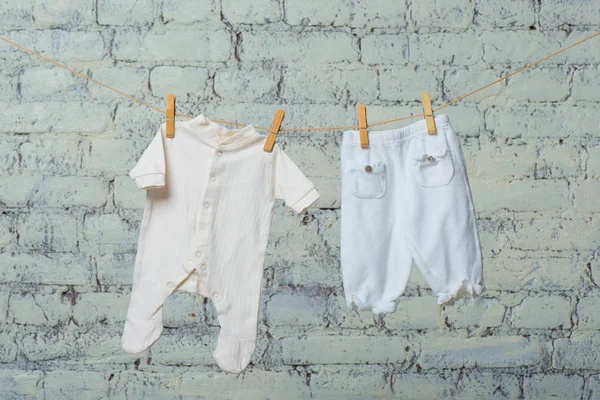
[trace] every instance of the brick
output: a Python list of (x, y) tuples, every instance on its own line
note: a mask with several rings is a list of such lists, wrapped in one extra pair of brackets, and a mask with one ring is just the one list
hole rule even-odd
[(282, 339), (282, 356), (285, 364), (352, 364), (375, 363), (391, 363), (407, 361), (409, 355), (408, 344), (404, 339), (395, 337), (365, 336), (312, 336), (305, 338), (299, 338), (291, 337)]
[(569, 207), (570, 203), (568, 196), (568, 182), (563, 180), (516, 180), (507, 182), (487, 180), (471, 180), (470, 183), (475, 207), (478, 212), (489, 211), (494, 211), (504, 209), (516, 211), (549, 211), (558, 210)]
[(392, 383), (393, 391), (399, 398), (412, 400), (421, 399), (448, 398), (453, 398), (456, 394), (456, 388), (455, 377), (451, 376), (450, 377), (433, 374), (397, 373), (393, 375)]
[(67, 100), (75, 100), (82, 97), (81, 93), (85, 83), (83, 79), (62, 68), (50, 65), (51, 66), (36, 66), (25, 69), (19, 77), (19, 92), (21, 99), (26, 101), (49, 100), (53, 97), (57, 97)]
[[(171, 294), (165, 301), (163, 305), (163, 323), (165, 327), (173, 327), (194, 326), (194, 329), (204, 326), (205, 312), (207, 305), (203, 305), (203, 298), (201, 296), (190, 293), (177, 291)], [(130, 272), (132, 276), (133, 271)]]
[(598, 314), (598, 310), (600, 306), (600, 297), (584, 297), (579, 300), (577, 307), (577, 313), (579, 320), (578, 325), (578, 329), (583, 330), (600, 330), (600, 319), (597, 318)]
[(108, 394), (108, 378), (104, 372), (88, 371), (48, 371), (42, 380), (41, 386), (43, 389), (44, 399), (65, 399), (73, 400), (80, 399), (84, 396), (87, 398), (105, 398)]
[(591, 369), (596, 370), (600, 368), (600, 354), (596, 351), (590, 351), (590, 349), (596, 349), (600, 344), (600, 340), (595, 332), (588, 335), (573, 335), (569, 338), (558, 338), (554, 342), (553, 367), (559, 369)]
[(531, 68), (507, 79), (506, 88), (503, 95), (512, 100), (523, 101), (545, 102), (552, 101), (563, 101), (569, 96), (570, 92), (568, 71), (564, 68)]
[[(444, 96), (449, 99), (454, 99), (464, 95), (466, 91), (475, 89), (483, 86), (501, 77), (501, 71), (490, 69), (484, 69), (479, 67), (464, 68), (448, 70), (444, 77)], [(501, 82), (472, 95), (463, 100), (463, 102), (470, 103), (480, 103), (487, 100), (494, 101), (504, 88), (505, 83)]]
[[(555, 31), (546, 32), (534, 31), (520, 31), (516, 32), (492, 31), (483, 31), (481, 38), (485, 52), (482, 55), (484, 62), (492, 64), (519, 64), (514, 67), (520, 67), (531, 62), (542, 58), (560, 49), (563, 45), (566, 36), (565, 32)], [(544, 61), (545, 65), (564, 64), (567, 60), (564, 52)]]
[(230, 101), (254, 101), (266, 96), (275, 96), (277, 91), (280, 78), (279, 72), (273, 69), (268, 69), (258, 66), (243, 65), (245, 66), (221, 69), (216, 72), (214, 79), (214, 91), (221, 97)]
[(484, 327), (494, 327), (501, 326), (504, 319), (505, 311), (505, 307), (500, 300), (478, 297), (469, 301), (459, 302), (454, 305), (444, 307), (443, 313), (446, 317), (449, 324), (455, 328), (470, 328), (475, 326)]
[[(24, 44), (31, 49), (43, 49), (43, 55), (54, 60), (61, 61), (96, 61), (103, 58), (107, 53), (104, 37), (101, 32), (95, 31), (71, 31), (60, 29), (41, 29), (37, 30), (15, 30), (7, 32), (3, 36), (10, 40), (20, 44)], [(10, 53), (14, 52), (14, 46), (2, 46), (0, 49), (0, 54)], [(37, 115), (40, 110), (31, 110), (31, 104), (23, 104), (24, 107), (28, 107), (30, 113), (27, 118), (31, 119), (32, 116)]]
[(406, 3), (392, 0), (366, 0), (352, 3), (352, 9), (350, 27), (367, 28), (404, 28), (407, 24), (407, 7)]
[(77, 224), (76, 219), (72, 216), (67, 214), (57, 213), (46, 214), (38, 211), (20, 217), (18, 226), (19, 238), (19, 244), (29, 250), (42, 250), (48, 252), (76, 251), (77, 247)]
[[(380, 99), (394, 101), (413, 100), (420, 99), (421, 92), (428, 91), (432, 101), (439, 100), (440, 92), (440, 80), (436, 71), (430, 68), (415, 68), (411, 66), (401, 67), (386, 68), (379, 71), (381, 92)], [(367, 83), (363, 79), (363, 84)]]
[(505, 374), (474, 371), (468, 371), (458, 382), (457, 388), (459, 394), (458, 398), (483, 399), (509, 398), (514, 399), (519, 398), (521, 393), (520, 388), (520, 384), (518, 376), (511, 374)]
[(13, 322), (19, 324), (28, 324), (42, 326), (54, 326), (67, 321), (70, 315), (70, 302), (64, 297), (62, 293), (58, 291), (52, 294), (46, 293), (18, 293), (13, 292), (11, 295), (9, 312), (13, 318)]
[(560, 137), (593, 135), (597, 134), (597, 118), (592, 116), (586, 107), (560, 107), (545, 106), (541, 107), (526, 107), (514, 108), (506, 107), (498, 108), (494, 107), (487, 110), (485, 114), (486, 129), (498, 137), (507, 137), (511, 138), (518, 137), (526, 138), (535, 137), (543, 137), (560, 138)]
[[(204, 365), (212, 365), (215, 363), (212, 354), (216, 346), (218, 333), (214, 331), (208, 332), (198, 332), (197, 329), (193, 335), (173, 335), (163, 334), (155, 344), (151, 348), (151, 355), (153, 362), (163, 365), (183, 365), (187, 366)], [(253, 359), (257, 358), (255, 353)]]
[(115, 203), (121, 207), (136, 209), (143, 209), (145, 205), (145, 201), (146, 195), (145, 190), (139, 190), (129, 176), (116, 176), (114, 183)]
[(127, 176), (130, 169), (135, 165), (139, 158), (136, 158), (137, 152), (135, 144), (132, 140), (116, 139), (94, 138), (82, 144), (83, 152), (82, 151), (81, 171), (87, 175), (95, 176), (100, 175), (107, 175), (111, 178), (118, 173)]
[[(227, 61), (231, 55), (231, 49), (230, 34), (224, 30), (185, 30), (152, 31), (143, 35), (128, 30), (118, 31), (115, 36), (112, 52), (114, 59), (119, 60), (153, 61), (157, 59), (163, 61), (203, 61), (214, 62)], [(177, 42), (177, 46), (172, 45)]]
[(491, 2), (483, 0), (478, 0), (476, 5), (475, 24), (481, 27), (504, 28), (514, 28), (534, 25), (535, 19), (535, 12), (533, 3), (527, 2), (523, 2), (519, 0), (505, 0), (501, 2)]
[(319, 103), (344, 103), (362, 101), (375, 101), (377, 97), (377, 75), (375, 70), (366, 68), (356, 69), (340, 68), (328, 66), (309, 66), (300, 68), (290, 68), (285, 71), (281, 93), (281, 97), (289, 101), (311, 101)]
[(329, 2), (327, 7), (322, 7), (322, 3), (317, 0), (311, 0), (307, 1), (285, 1), (285, 14), (284, 18), (286, 23), (290, 25), (321, 26), (343, 26), (348, 24), (350, 20), (351, 10), (351, 5), (347, 2), (341, 1)]
[(95, 261), (97, 272), (97, 278), (102, 285), (131, 285), (132, 283), (136, 252), (130, 253), (126, 253), (115, 251), (109, 247), (105, 254), (99, 254)]
[(600, 375), (590, 375), (586, 380), (584, 392), (584, 396), (583, 398), (592, 400), (596, 400), (600, 399)]
[(570, 375), (570, 376), (554, 374), (550, 375), (537, 374), (533, 376), (525, 378), (523, 388), (525, 398), (573, 398), (579, 398), (582, 396), (584, 383), (583, 377), (576, 375)]
[(105, 105), (95, 104), (91, 102), (84, 103), (64, 102), (38, 102), (34, 103), (11, 104), (11, 113), (4, 113), (0, 115), (0, 132), (34, 133), (48, 133), (46, 132), (89, 134), (102, 132), (108, 124), (109, 116), (109, 110)]
[(600, 177), (600, 146), (596, 146), (594, 147), (589, 147), (587, 150), (588, 156), (586, 166), (587, 175), (593, 177)]
[(534, 146), (528, 145), (510, 146), (487, 143), (482, 143), (479, 148), (476, 147), (472, 149), (463, 147), (467, 164), (468, 176), (469, 180), (476, 180), (479, 178), (487, 179), (524, 178), (530, 178), (534, 177), (537, 163), (537, 150)]
[(38, 332), (28, 333), (20, 335), (19, 342), (20, 355), (25, 356), (31, 362), (50, 360), (58, 358), (76, 357), (77, 351), (77, 334), (71, 330), (66, 331), (62, 330), (57, 331), (45, 330), (41, 330)]
[(584, 219), (580, 218), (566, 219), (553, 219), (529, 218), (524, 216), (523, 219), (517, 219), (514, 224), (514, 232), (510, 232), (510, 239), (513, 243), (513, 247), (528, 250), (553, 250), (576, 249), (588, 249), (592, 250), (598, 247), (600, 240), (600, 221), (596, 219)]
[(98, 3), (97, 16), (97, 22), (101, 25), (141, 25), (150, 23), (154, 17), (154, 1), (141, 3), (135, 0), (106, 0)]
[[(141, 98), (148, 85), (149, 76), (149, 72), (148, 68), (139, 66), (125, 66), (121, 64), (117, 66), (94, 67), (93, 74), (88, 74), (97, 80), (105, 84), (116, 88), (130, 95)], [(115, 93), (102, 86), (86, 80), (87, 90), (94, 99), (104, 99), (111, 100), (115, 99)]]
[(123, 351), (121, 343), (122, 339), (122, 330), (117, 330), (108, 335), (103, 333), (97, 334), (97, 330), (89, 330), (95, 335), (83, 347), (83, 354), (84, 364), (92, 366), (106, 364), (123, 364), (121, 365), (133, 364), (138, 360), (143, 359), (147, 360), (150, 351), (146, 351), (139, 353), (128, 353)]
[(276, 0), (249, 0), (242, 3), (231, 0), (223, 0), (222, 5), (222, 12), (225, 19), (234, 24), (264, 24), (277, 22), (282, 20), (282, 16), (280, 2)]
[(569, 258), (536, 258), (530, 257), (525, 259), (509, 258), (484, 259), (486, 288), (493, 290), (511, 290), (516, 287), (522, 290), (540, 290), (544, 291), (559, 290), (573, 290), (579, 287), (584, 266)]
[(171, 373), (159, 373), (145, 370), (143, 371), (120, 371), (109, 383), (110, 398), (117, 400), (124, 400), (141, 397), (145, 399), (156, 399), (173, 400), (182, 398), (178, 393), (180, 382), (180, 376), (175, 376)]
[(52, 139), (45, 140), (41, 138), (37, 140), (20, 144), (19, 149), (21, 160), (19, 169), (22, 174), (43, 175), (75, 175), (80, 162), (80, 157), (78, 149), (78, 143), (74, 140)]
[(343, 294), (336, 294), (338, 295), (328, 297), (328, 302), (327, 306), (328, 310), (327, 321), (332, 325), (338, 326), (342, 328), (347, 328), (362, 329), (375, 326), (375, 319), (378, 318), (378, 314), (376, 314), (371, 311), (361, 311), (348, 308)]
[(397, 34), (393, 35), (368, 35), (362, 38), (360, 43), (360, 47), (362, 55), (361, 59), (364, 64), (384, 64), (405, 65), (408, 61), (408, 53), (409, 49), (408, 42), (408, 37), (404, 34)]
[(0, 154), (0, 171), (3, 175), (8, 174), (16, 173), (19, 167), (19, 153), (17, 149), (18, 144), (16, 142), (0, 140), (0, 146), (3, 150)]
[(600, 101), (600, 67), (587, 66), (589, 67), (574, 70), (573, 81), (572, 95), (575, 100), (594, 101)]
[(529, 297), (523, 300), (521, 304), (513, 309), (513, 326), (520, 328), (539, 329), (552, 329), (556, 328), (563, 329), (567, 329), (571, 328), (571, 316), (572, 308), (570, 299), (560, 296), (544, 296), (542, 297)]
[(2, 369), (0, 372), (0, 386), (6, 399), (16, 399), (23, 398), (22, 396), (34, 397), (38, 391), (38, 383), (41, 379), (44, 373), (40, 371), (33, 371), (9, 369)]
[(8, 312), (9, 306), (9, 297), (10, 293), (8, 289), (9, 288), (4, 289), (0, 286), (0, 323), (2, 323), (6, 322), (9, 318)]
[(11, 244), (16, 245), (16, 231), (15, 226), (13, 220), (10, 216), (4, 214), (0, 214), (0, 248), (7, 247), (11, 245)]
[(77, 206), (100, 207), (106, 204), (107, 200), (107, 183), (101, 180), (94, 178), (68, 176), (70, 177), (55, 177), (43, 178), (31, 200), (32, 205), (40, 207), (66, 207)]
[(581, 161), (579, 153), (580, 149), (579, 146), (563, 145), (553, 147), (549, 146), (543, 146), (540, 148), (536, 167), (536, 175), (537, 179), (571, 177), (580, 176), (581, 172)]
[(310, 377), (310, 390), (313, 397), (319, 399), (339, 398), (350, 399), (385, 399), (392, 398), (392, 394), (388, 375), (387, 371), (377, 367), (364, 368), (337, 366), (335, 367), (321, 367), (318, 369), (312, 369)]
[(129, 303), (129, 296), (117, 293), (83, 293), (78, 296), (77, 301), (73, 308), (73, 319), (79, 324), (89, 324), (93, 323), (112, 324), (124, 321)]
[(582, 212), (596, 212), (600, 211), (600, 203), (598, 200), (600, 197), (600, 181), (596, 180), (587, 180), (583, 181), (575, 191), (575, 205), (576, 209)]
[(197, 67), (158, 66), (152, 69), (150, 73), (150, 82), (153, 95), (163, 97), (170, 93), (174, 93), (178, 99), (188, 96), (201, 97), (204, 90), (206, 90), (208, 82), (208, 72), (207, 68)]
[(4, 2), (0, 3), (0, 25), (6, 29), (11, 28), (18, 28), (29, 27), (33, 25), (34, 21), (32, 13), (32, 0), (25, 0), (17, 2)]
[(326, 305), (326, 299), (321, 297), (296, 295), (292, 294), (276, 294), (269, 299), (266, 306), (266, 312), (268, 321), (270, 326), (280, 326), (284, 325), (289, 326), (301, 326), (310, 325), (315, 326), (324, 325), (325, 321)]
[(7, 207), (22, 207), (27, 206), (32, 198), (40, 187), (42, 181), (42, 177), (32, 177), (11, 176), (0, 178), (0, 202)]
[(0, 253), (0, 283), (8, 283), (12, 282), (31, 283), (72, 285), (84, 285), (89, 283), (91, 277), (90, 268), (84, 257), (71, 254), (55, 254), (47, 253), (43, 255), (37, 255), (32, 253), (26, 254), (18, 254)]
[(417, 64), (423, 64), (442, 65), (446, 64), (463, 66), (476, 64), (480, 62), (483, 55), (483, 48), (480, 39), (477, 35), (470, 33), (456, 34), (446, 33), (444, 34), (423, 34), (410, 36), (410, 62)]
[(463, 29), (467, 28), (472, 24), (474, 13), (474, 5), (472, 1), (466, 0), (455, 1), (447, 0), (433, 0), (428, 2), (423, 1), (413, 4), (412, 14), (412, 18), (417, 26), (422, 27), (450, 28)]
[(357, 60), (357, 53), (354, 48), (352, 38), (348, 34), (335, 32), (322, 33), (318, 32), (304, 32), (300, 35), (293, 32), (258, 32), (245, 32), (242, 36), (240, 51), (240, 57), (242, 61), (265, 62), (270, 60), (281, 61), (288, 63), (301, 62), (307, 65), (332, 63)]
[(81, 25), (90, 25), (95, 22), (93, 12), (94, 2), (90, 0), (75, 0), (67, 3), (61, 2), (34, 2), (32, 14), (37, 26), (54, 27), (64, 25), (71, 27)]
[(239, 375), (210, 372), (186, 372), (181, 375), (181, 395), (185, 397), (193, 397), (201, 393), (208, 398), (218, 398), (222, 397), (234, 399), (264, 398), (265, 393), (285, 393), (285, 398), (290, 400), (310, 398), (310, 388), (306, 385), (304, 377), (298, 375), (296, 371), (284, 370), (280, 372), (255, 370), (250, 374)]
[(599, 26), (600, 10), (600, 4), (593, 0), (587, 0), (579, 1), (574, 8), (570, 3), (559, 0), (549, 0), (542, 3), (540, 9), (540, 22), (543, 27), (547, 29), (557, 28), (564, 24), (572, 26), (588, 25)]
[(439, 328), (441, 324), (440, 315), (440, 307), (437, 303), (435, 296), (411, 297), (401, 296), (398, 300), (396, 310), (392, 313), (384, 315), (385, 326), (389, 329), (430, 329)]
[(89, 243), (94, 245), (101, 244), (118, 244), (129, 245), (136, 244), (139, 234), (138, 229), (126, 221), (116, 214), (103, 214), (101, 215), (91, 215), (87, 216), (83, 223), (83, 236)]
[(535, 338), (527, 339), (517, 336), (504, 336), (502, 337), (470, 338), (465, 339), (459, 338), (442, 337), (433, 339), (425, 339), (421, 343), (420, 365), (425, 369), (440, 368), (483, 367), (492, 368), (513, 367), (538, 364), (541, 360), (542, 348), (539, 339)]
[(14, 326), (6, 325), (0, 327), (0, 363), (11, 363), (15, 361), (18, 353), (17, 338), (17, 332)]
[(214, 0), (174, 0), (167, 2), (161, 2), (160, 6), (162, 7), (161, 12), (162, 19), (165, 23), (172, 24), (191, 24), (196, 23), (204, 25), (211, 24), (217, 25), (221, 24), (220, 15), (220, 4)]

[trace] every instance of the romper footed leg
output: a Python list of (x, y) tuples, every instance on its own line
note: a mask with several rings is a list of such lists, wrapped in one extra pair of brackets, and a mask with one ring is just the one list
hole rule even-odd
[(256, 337), (242, 338), (231, 337), (221, 331), (218, 338), (218, 343), (213, 355), (214, 358), (220, 368), (226, 371), (234, 373), (239, 373), (245, 369), (249, 363), (256, 347)]

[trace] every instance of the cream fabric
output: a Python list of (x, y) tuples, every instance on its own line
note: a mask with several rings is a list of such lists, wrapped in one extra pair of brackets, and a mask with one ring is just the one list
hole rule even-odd
[(314, 186), (277, 144), (271, 154), (263, 151), (265, 136), (261, 135), (251, 125), (231, 131), (201, 115), (191, 120), (176, 123), (174, 140), (165, 137), (165, 123), (161, 126), (129, 174), (139, 189), (152, 189), (147, 191), (135, 262), (132, 291), (122, 338), (123, 350), (133, 353), (143, 351), (158, 339), (163, 329), (162, 304), (173, 291), (186, 291), (210, 298), (215, 306), (221, 328), (213, 357), (223, 370), (237, 373), (246, 368), (254, 351), (265, 253), (269, 235), (273, 207), (276, 199), (280, 199), (297, 212), (301, 212), (318, 199), (319, 195)]

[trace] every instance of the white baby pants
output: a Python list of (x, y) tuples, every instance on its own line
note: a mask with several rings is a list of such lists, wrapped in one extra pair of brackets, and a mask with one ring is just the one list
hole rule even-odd
[(341, 264), (344, 289), (347, 306), (379, 313), (393, 312), (396, 308), (396, 301), (405, 290), (411, 273), (411, 260), (415, 261), (423, 276), (437, 297), (438, 304), (443, 304), (461, 293), (471, 296), (482, 291), (482, 258), (474, 208), (461, 147), (446, 115), (435, 116), (437, 135), (428, 135), (424, 119), (400, 129), (370, 132), (368, 149), (360, 148), (358, 131), (344, 131), (341, 154), (342, 170), (341, 239)]

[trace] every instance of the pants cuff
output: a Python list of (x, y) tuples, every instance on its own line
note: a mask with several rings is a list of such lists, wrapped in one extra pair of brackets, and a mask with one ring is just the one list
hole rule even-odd
[(161, 335), (163, 328), (163, 324), (162, 317), (156, 319), (147, 321), (141, 321), (128, 318), (126, 320), (122, 337), (122, 346), (123, 350), (129, 353), (136, 353), (144, 351), (154, 343)]

